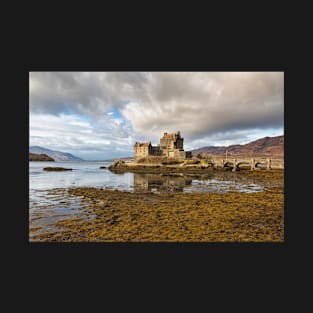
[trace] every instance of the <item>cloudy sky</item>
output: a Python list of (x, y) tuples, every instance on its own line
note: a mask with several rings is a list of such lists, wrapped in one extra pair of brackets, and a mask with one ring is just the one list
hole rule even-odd
[(101, 160), (113, 157), (133, 156), (133, 144), (137, 141), (151, 141), (155, 146), (164, 132), (175, 132), (179, 130), (184, 138), (185, 151), (204, 146), (219, 146), (235, 144), (243, 144), (262, 137), (283, 135), (284, 129), (284, 72), (278, 72), (30, 72), (29, 77), (30, 96), (29, 100), (30, 118), (30, 145), (42, 146), (54, 150), (69, 152), (84, 159), (96, 159)]

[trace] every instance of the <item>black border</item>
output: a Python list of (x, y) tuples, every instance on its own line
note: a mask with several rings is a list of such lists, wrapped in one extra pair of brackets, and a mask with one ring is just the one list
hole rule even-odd
[[(125, 276), (135, 280), (140, 273), (158, 281), (165, 273), (183, 283), (182, 276), (186, 275), (190, 278), (205, 276), (209, 281), (213, 277), (218, 281), (218, 275), (231, 277), (239, 281), (243, 278), (248, 284), (252, 275), (255, 281), (260, 281), (267, 284), (264, 280), (272, 275), (278, 281), (283, 281), (289, 258), (299, 248), (295, 223), (299, 219), (294, 209), (298, 207), (296, 202), (291, 199), (293, 188), (290, 183), (291, 170), (292, 138), (288, 124), (294, 115), (289, 111), (297, 97), (293, 87), (296, 81), (291, 65), (283, 48), (270, 42), (265, 45), (265, 50), (259, 50), (259, 45), (244, 46), (241, 50), (234, 39), (229, 39), (216, 50), (206, 47), (198, 46), (194, 47), (192, 42), (174, 47), (166, 42), (155, 52), (152, 46), (148, 44), (139, 51), (130, 49), (126, 51), (120, 45), (113, 50), (105, 48), (98, 50), (79, 49), (76, 45), (68, 50), (49, 49), (43, 45), (42, 49), (27, 51), (14, 59), (11, 84), (11, 115), (15, 118), (12, 126), (16, 131), (10, 137), (14, 174), (9, 181), (13, 192), (11, 196), (13, 205), (11, 205), (13, 226), (9, 232), (13, 240), (12, 250), (18, 251), (18, 257), (12, 262), (18, 273), (28, 273), (29, 280), (36, 272), (36, 280), (43, 283), (54, 279), (54, 275), (78, 282), (77, 275), (88, 281), (90, 277), (101, 277), (104, 281), (108, 275), (111, 278)], [(285, 71), (285, 165), (289, 167), (285, 172), (285, 243), (279, 243), (156, 243), (28, 243), (28, 214), (24, 214), (28, 207), (28, 150), (29, 132), (28, 125), (29, 86), (28, 71), (53, 71), (59, 71), (185, 71)], [(126, 39), (125, 46), (132, 47)], [(274, 291), (273, 286), (268, 286), (269, 290)]]

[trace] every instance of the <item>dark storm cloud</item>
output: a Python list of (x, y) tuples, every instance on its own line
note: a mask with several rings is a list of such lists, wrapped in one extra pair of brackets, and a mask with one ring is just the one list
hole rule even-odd
[(112, 107), (119, 107), (122, 105), (121, 101), (128, 101), (137, 98), (137, 94), (140, 94), (146, 81), (143, 73), (123, 73), (105, 72), (101, 73), (93, 72), (30, 72), (30, 109), (32, 113), (40, 113), (57, 114), (68, 111), (69, 109), (73, 112), (86, 114), (94, 117)]
[(147, 135), (154, 136), (148, 129), (159, 129), (173, 131), (180, 129), (188, 138), (197, 138), (205, 134), (212, 134), (233, 129), (274, 127), (282, 127), (284, 106), (283, 91), (283, 72), (272, 73), (268, 72), (260, 73), (153, 73), (150, 80), (149, 91), (150, 101), (149, 105), (136, 102), (127, 104), (122, 112), (129, 119), (136, 130), (148, 132)]

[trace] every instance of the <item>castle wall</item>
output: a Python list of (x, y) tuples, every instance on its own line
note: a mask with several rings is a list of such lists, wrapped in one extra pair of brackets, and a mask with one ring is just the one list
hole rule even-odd
[(191, 152), (185, 152), (183, 148), (183, 139), (178, 131), (178, 133), (169, 134), (165, 133), (162, 138), (160, 138), (160, 146), (152, 146), (151, 143), (136, 143), (134, 147), (134, 155), (136, 160), (146, 157), (151, 156), (160, 156), (176, 158), (191, 158)]
[(176, 141), (176, 147), (175, 148), (182, 150), (183, 150), (183, 138), (178, 138)]
[(168, 156), (174, 158), (180, 158), (184, 159), (185, 157), (185, 151), (177, 149), (172, 149), (174, 150), (169, 150)]
[(159, 156), (161, 156), (162, 155), (162, 151), (159, 146), (151, 146), (150, 155)]
[(134, 152), (136, 161), (137, 160), (141, 158), (149, 156), (149, 152), (150, 148), (148, 145), (143, 145), (137, 144), (139, 145), (135, 145)]
[(173, 139), (167, 138), (161, 138), (160, 141), (160, 145), (161, 149), (173, 149), (174, 147), (174, 143)]

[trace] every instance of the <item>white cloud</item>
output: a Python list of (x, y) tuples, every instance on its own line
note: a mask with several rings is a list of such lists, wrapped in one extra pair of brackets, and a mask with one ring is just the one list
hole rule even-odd
[[(79, 115), (64, 115), (57, 116), (49, 114), (34, 114), (30, 116), (30, 145), (36, 145), (48, 148), (72, 153), (83, 158), (100, 159), (109, 158), (113, 156), (131, 155), (130, 147), (134, 144), (134, 139), (130, 137), (125, 137), (123, 131), (116, 126), (114, 119), (103, 120), (103, 126), (95, 125), (91, 122), (84, 121)], [(111, 136), (113, 132), (115, 135)]]

